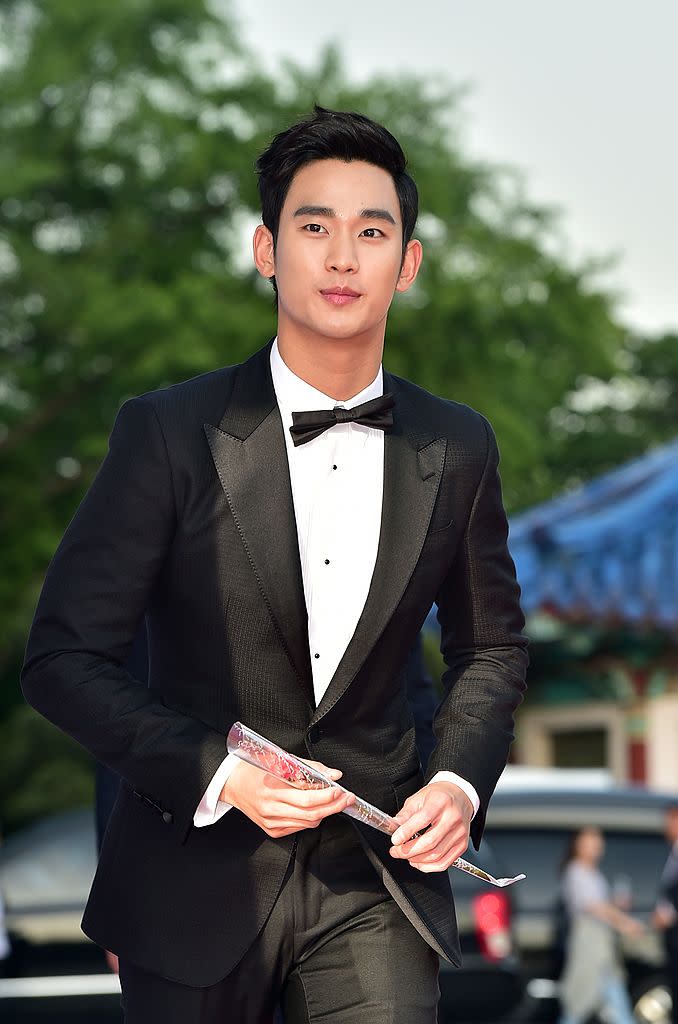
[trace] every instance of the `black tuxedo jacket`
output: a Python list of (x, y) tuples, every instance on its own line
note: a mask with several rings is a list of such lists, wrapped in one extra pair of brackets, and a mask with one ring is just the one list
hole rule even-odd
[[(82, 928), (93, 940), (146, 969), (183, 983), (203, 987), (225, 977), (255, 938), (277, 897), (296, 837), (272, 839), (235, 808), (210, 827), (194, 828), (192, 816), (225, 751), (225, 733), (237, 718), (293, 752), (343, 769), (342, 783), (392, 814), (424, 782), (404, 680), (407, 656), (434, 600), (439, 605), (447, 693), (435, 720), (436, 745), (425, 778), (447, 768), (473, 783), (482, 801), (471, 832), (479, 844), (488, 801), (507, 758), (515, 709), (522, 697), (527, 659), (515, 569), (508, 553), (494, 437), (486, 420), (466, 406), (437, 398), (403, 379), (384, 374), (385, 389), (396, 394), (395, 425), (386, 435), (382, 524), (374, 576), (357, 628), (323, 698), (315, 707), (295, 520), (283, 431), (270, 375), (269, 345), (247, 361), (129, 401), (122, 406), (111, 434), (109, 453), (69, 526), (49, 568), (29, 637), (22, 677), (23, 692), (30, 703), (124, 778), (108, 828)], [(422, 873), (389, 855), (390, 838), (366, 826), (355, 824), (366, 852), (400, 906), (431, 945), (452, 963), (460, 961), (453, 902), (447, 873)], [(122, 667), (145, 613), (150, 657), (148, 686), (143, 685)]]

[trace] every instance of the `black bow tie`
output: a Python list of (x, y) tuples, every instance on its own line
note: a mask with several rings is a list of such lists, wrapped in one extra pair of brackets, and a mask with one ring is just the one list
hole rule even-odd
[(292, 413), (293, 424), (290, 428), (294, 446), (309, 442), (333, 426), (340, 423), (354, 422), (367, 426), (385, 430), (393, 426), (393, 416), (391, 410), (396, 402), (392, 393), (388, 393), (350, 409), (336, 406), (332, 409)]

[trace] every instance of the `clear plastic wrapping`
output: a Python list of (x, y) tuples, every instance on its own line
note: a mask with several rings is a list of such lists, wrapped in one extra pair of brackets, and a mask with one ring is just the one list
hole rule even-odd
[[(245, 761), (281, 779), (291, 786), (301, 789), (318, 789), (333, 788), (349, 792), (345, 788), (302, 760), (241, 723), (236, 721), (229, 732), (227, 738), (227, 750)], [(355, 794), (355, 801), (341, 812), (389, 835), (393, 834), (400, 824), (397, 820)], [(456, 868), (500, 887), (504, 887), (522, 879), (526, 875), (519, 875), (514, 878), (496, 878), (489, 873), (461, 858), (457, 858), (451, 865)]]

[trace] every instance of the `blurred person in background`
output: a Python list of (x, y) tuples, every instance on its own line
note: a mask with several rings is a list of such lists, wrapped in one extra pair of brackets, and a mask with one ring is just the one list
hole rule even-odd
[[(11, 946), (5, 923), (4, 899), (2, 891), (0, 888), (0, 977), (4, 977), (8, 971), (9, 960), (11, 952)], [(2, 827), (0, 824), (0, 847), (2, 844)]]
[(614, 1024), (634, 1024), (635, 1020), (628, 995), (616, 939), (618, 933), (630, 936), (639, 936), (645, 931), (643, 924), (620, 909), (611, 899), (610, 886), (598, 866), (604, 852), (604, 840), (601, 831), (594, 827), (584, 827), (572, 836), (562, 867), (561, 891), (568, 922), (563, 975), (560, 981), (561, 1024), (581, 1024), (595, 1012), (605, 1009)]
[(678, 1024), (678, 803), (667, 808), (665, 819), (665, 835), (671, 847), (660, 881), (660, 898), (657, 904), (653, 918), (653, 924), (663, 932), (666, 955), (666, 966), (672, 998), (672, 1014), (673, 1024)]

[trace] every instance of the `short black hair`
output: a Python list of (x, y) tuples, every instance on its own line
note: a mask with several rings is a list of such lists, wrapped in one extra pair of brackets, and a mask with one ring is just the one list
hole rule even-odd
[(296, 173), (307, 164), (320, 160), (336, 159), (348, 162), (359, 160), (381, 167), (391, 174), (399, 201), (403, 230), (403, 254), (414, 230), (418, 212), (418, 194), (416, 184), (406, 170), (407, 160), (399, 142), (385, 127), (359, 113), (329, 110), (316, 104), (313, 114), (291, 126), (277, 135), (256, 162), (263, 223), (272, 232), (274, 243), (277, 239), (281, 211), (291, 183)]

